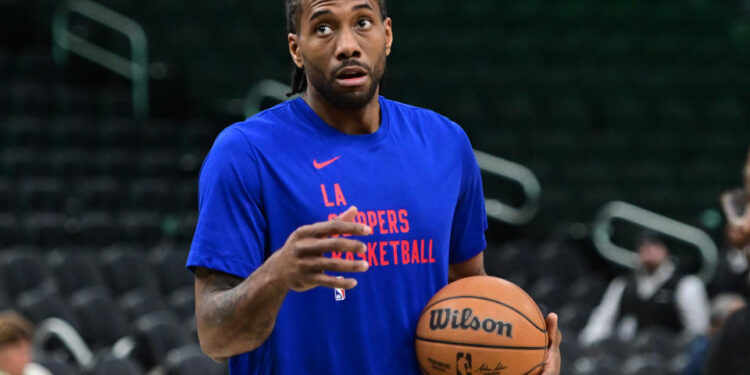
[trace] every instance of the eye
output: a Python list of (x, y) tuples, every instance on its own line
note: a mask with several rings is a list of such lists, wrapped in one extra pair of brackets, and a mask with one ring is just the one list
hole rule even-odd
[(316, 26), (315, 30), (317, 34), (322, 35), (327, 35), (331, 33), (332, 32), (332, 28), (330, 26), (323, 24)]
[(367, 29), (371, 27), (372, 26), (372, 22), (369, 19), (363, 18), (364, 19), (360, 19), (357, 24), (359, 28)]

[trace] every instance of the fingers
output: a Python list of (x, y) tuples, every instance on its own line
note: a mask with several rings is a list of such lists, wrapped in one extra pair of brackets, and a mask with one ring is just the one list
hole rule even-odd
[(338, 220), (342, 221), (353, 222), (353, 221), (356, 216), (358, 212), (358, 210), (356, 206), (350, 206), (346, 211), (341, 214), (336, 218), (333, 220)]
[(366, 261), (355, 261), (342, 259), (321, 257), (319, 258), (314, 258), (309, 267), (318, 273), (326, 271), (349, 273), (366, 272), (369, 268), (369, 263)]
[(357, 280), (352, 278), (345, 278), (341, 279), (323, 274), (317, 274), (312, 277), (312, 282), (317, 285), (332, 288), (353, 289), (357, 284)]
[(299, 256), (320, 255), (331, 252), (348, 252), (358, 254), (363, 254), (367, 251), (367, 247), (363, 242), (355, 240), (343, 238), (327, 238), (323, 239), (316, 239), (299, 242), (297, 246)]
[(365, 236), (372, 233), (372, 229), (368, 226), (349, 221), (339, 220), (328, 220), (330, 221), (320, 222), (303, 226), (297, 229), (293, 234), (297, 239), (312, 237), (322, 238), (339, 234), (348, 234), (360, 236)]

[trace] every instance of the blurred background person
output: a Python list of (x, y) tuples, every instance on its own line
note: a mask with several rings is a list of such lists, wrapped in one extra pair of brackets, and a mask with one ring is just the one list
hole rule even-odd
[(729, 317), (724, 325), (718, 333), (716, 338), (713, 342), (710, 349), (706, 364), (705, 375), (729, 375), (750, 374), (750, 358), (747, 341), (750, 336), (750, 309), (746, 306), (741, 310), (736, 312)]
[(710, 348), (711, 342), (716, 336), (730, 316), (746, 306), (746, 300), (741, 295), (730, 293), (726, 293), (717, 296), (712, 300), (711, 309), (710, 328), (706, 335), (697, 337), (690, 346), (689, 355), (690, 360), (682, 375), (698, 375), (702, 374), (705, 366), (705, 362)]
[(702, 281), (695, 276), (689, 275), (681, 276), (669, 256), (669, 251), (666, 245), (655, 233), (643, 233), (638, 237), (637, 246), (640, 266), (633, 274), (616, 278), (611, 282), (600, 303), (593, 311), (587, 324), (580, 334), (581, 344), (590, 345), (614, 335), (623, 340), (632, 339), (638, 331), (658, 327), (677, 333), (683, 332), (691, 336), (696, 336), (706, 333), (709, 323), (709, 306), (706, 289)]
[(750, 300), (750, 216), (748, 207), (750, 207), (750, 151), (743, 171), (744, 177), (744, 187), (725, 192), (721, 197), (721, 204), (727, 223), (725, 229), (726, 240), (728, 247), (726, 254), (718, 269), (711, 288), (712, 294), (727, 292), (739, 293)]
[(32, 349), (33, 325), (25, 318), (13, 312), (5, 311), (7, 312), (0, 312), (0, 375), (51, 375), (51, 373), (41, 366), (32, 362)]

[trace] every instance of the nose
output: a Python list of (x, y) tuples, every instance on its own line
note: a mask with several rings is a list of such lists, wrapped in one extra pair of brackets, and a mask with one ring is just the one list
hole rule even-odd
[(346, 28), (340, 32), (339, 37), (337, 43), (336, 56), (338, 60), (343, 61), (353, 58), (361, 57), (361, 51), (359, 43), (355, 34), (351, 29)]

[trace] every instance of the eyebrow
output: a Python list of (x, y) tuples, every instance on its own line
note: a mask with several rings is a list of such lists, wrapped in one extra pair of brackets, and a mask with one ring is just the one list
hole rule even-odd
[(311, 21), (317, 18), (327, 14), (331, 14), (333, 13), (329, 10), (325, 9), (324, 10), (320, 10), (315, 12), (310, 16), (309, 21)]
[(352, 9), (353, 10), (365, 9), (374, 10), (370, 4), (366, 3), (362, 3), (362, 4), (355, 5)]
[[(323, 9), (315, 12), (310, 16), (309, 21), (311, 21), (315, 19), (316, 18), (323, 16), (323, 15), (332, 14), (332, 12), (331, 11), (327, 9)], [(368, 9), (374, 11), (374, 10), (370, 4), (366, 3), (360, 3), (362, 4), (355, 5), (351, 10)]]

